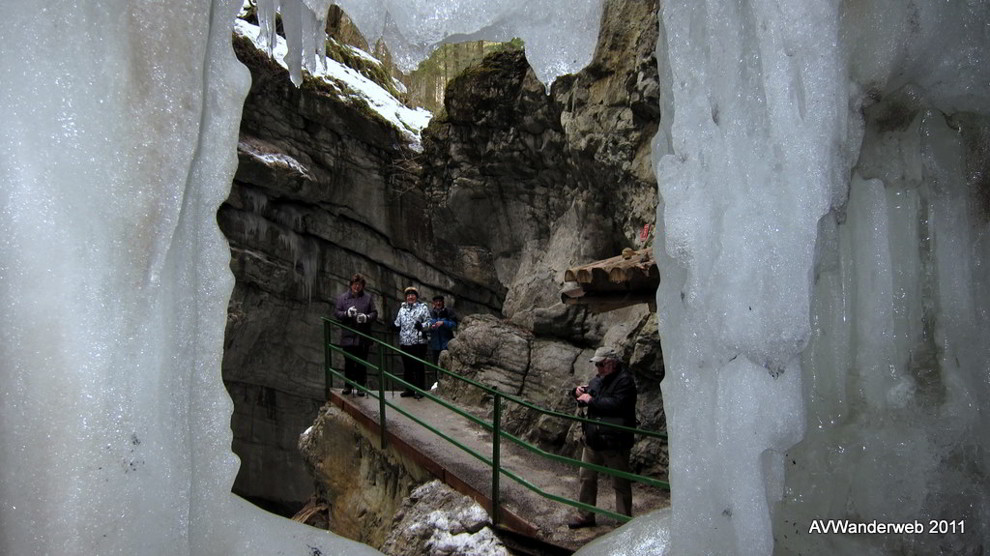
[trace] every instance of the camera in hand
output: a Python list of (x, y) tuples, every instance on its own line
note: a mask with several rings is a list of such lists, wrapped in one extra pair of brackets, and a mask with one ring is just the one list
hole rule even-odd
[[(578, 387), (572, 391), (576, 400), (580, 396), (588, 392), (588, 385), (583, 385)], [(578, 407), (587, 407), (587, 402), (577, 400)]]

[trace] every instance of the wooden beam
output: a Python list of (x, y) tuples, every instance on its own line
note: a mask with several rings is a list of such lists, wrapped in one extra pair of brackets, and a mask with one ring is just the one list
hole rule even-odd
[(566, 305), (586, 305), (593, 313), (601, 313), (643, 303), (648, 304), (651, 312), (656, 312), (655, 295), (655, 290), (651, 292), (630, 292), (619, 294), (586, 294), (581, 297), (569, 297), (565, 295), (561, 295), (561, 301)]

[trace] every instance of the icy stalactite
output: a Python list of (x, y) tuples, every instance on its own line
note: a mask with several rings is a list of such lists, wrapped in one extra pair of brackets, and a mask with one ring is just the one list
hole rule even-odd
[[(667, 375), (663, 387), (670, 437), (673, 518), (672, 547), (676, 553), (735, 552), (767, 553), (773, 550), (770, 510), (783, 491), (783, 455), (803, 434), (800, 354), (811, 333), (808, 312), (818, 219), (828, 211), (832, 193), (851, 164), (847, 144), (845, 76), (840, 55), (832, 46), (839, 34), (837, 10), (824, 3), (795, 3), (782, 7), (768, 3), (666, 2), (661, 8), (667, 44), (658, 45), (658, 59), (671, 68), (669, 91), (672, 107), (663, 117), (670, 136), (669, 153), (655, 152), (663, 209), (665, 246), (659, 312)], [(687, 272), (672, 271), (672, 266), (683, 266)]]
[(325, 69), (326, 21), (329, 7), (333, 4), (333, 0), (258, 0), (257, 11), (260, 30), (257, 40), (268, 49), (269, 56), (273, 52), (278, 40), (276, 33), (276, 15), (280, 14), (288, 47), (284, 55), (284, 62), (289, 69), (291, 81), (298, 87), (302, 82), (302, 68), (306, 68), (310, 73), (317, 73), (318, 69)]
[[(119, 554), (371, 554), (374, 550), (260, 511), (229, 492), (238, 464), (230, 449), (230, 401), (221, 383), (220, 366), (227, 303), (233, 283), (228, 267), (230, 251), (216, 224), (216, 210), (227, 196), (236, 163), (237, 129), (249, 77), (231, 50), (231, 28), (240, 3), (219, 0), (137, 4), (123, 0), (55, 4), (15, 0), (8, 3), (8, 32), (0, 50), (0, 154), (0, 231), (0, 300), (3, 323), (0, 423), (0, 552), (7, 554), (52, 553)], [(327, 2), (261, 1), (262, 36), (274, 46), (274, 11), (281, 11), (292, 49), (289, 63), (294, 82), (300, 83), (301, 64), (313, 70), (313, 51), (322, 49), (322, 19)], [(310, 252), (295, 248), (307, 276), (314, 266)]]
[(528, 60), (541, 81), (549, 87), (557, 76), (578, 71), (590, 62), (596, 44), (603, 0), (518, 0), (495, 2), (486, 0), (336, 0), (370, 41), (383, 36), (391, 51), (395, 62), (403, 71), (410, 71), (434, 49), (442, 43), (482, 39), (505, 42), (517, 37), (524, 40)]
[[(790, 551), (964, 553), (987, 541), (988, 506), (985, 479), (990, 428), (986, 414), (986, 369), (990, 367), (990, 350), (980, 336), (990, 325), (986, 297), (990, 284), (985, 267), (990, 250), (990, 232), (973, 176), (967, 175), (968, 139), (990, 132), (990, 118), (961, 114), (951, 117), (930, 108), (902, 111), (896, 128), (890, 128), (889, 108), (905, 109), (897, 92), (867, 111), (867, 131), (844, 213), (827, 216), (821, 224), (827, 258), (818, 268), (812, 319), (818, 325), (802, 360), (812, 380), (805, 391), (810, 401), (807, 437), (788, 454), (792, 469), (775, 528), (791, 533), (779, 545)], [(908, 535), (873, 538), (807, 534), (807, 527), (793, 527), (823, 516), (860, 521), (875, 519), (887, 523), (920, 522), (928, 529), (932, 520), (967, 523), (966, 535)], [(827, 485), (814, 478), (831, 476)]]

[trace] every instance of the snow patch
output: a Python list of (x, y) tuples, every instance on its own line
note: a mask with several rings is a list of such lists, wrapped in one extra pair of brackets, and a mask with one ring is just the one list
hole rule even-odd
[[(421, 133), (432, 117), (432, 113), (422, 108), (410, 108), (406, 106), (378, 84), (351, 68), (323, 55), (321, 63), (312, 68), (305, 68), (312, 78), (316, 78), (333, 87), (344, 97), (364, 102), (368, 107), (394, 126), (410, 143), (414, 150), (421, 150)], [(256, 25), (237, 19), (234, 26), (234, 33), (250, 40), (261, 51), (269, 52), (262, 30)], [(276, 35), (274, 44), (271, 49), (272, 58), (283, 67), (289, 69), (286, 59), (288, 48), (284, 38)], [(351, 50), (380, 65), (380, 61), (360, 49), (350, 47)]]

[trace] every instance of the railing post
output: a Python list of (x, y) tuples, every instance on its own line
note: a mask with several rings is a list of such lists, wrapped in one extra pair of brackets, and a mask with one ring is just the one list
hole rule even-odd
[(378, 383), (380, 422), (380, 446), (383, 451), (387, 445), (386, 422), (385, 380), (385, 375), (386, 371), (384, 365), (385, 357), (384, 353), (385, 349), (384, 343), (378, 343), (379, 367), (379, 378)]
[(325, 365), (324, 369), (325, 377), (325, 394), (326, 400), (330, 401), (333, 376), (331, 372), (331, 362), (332, 354), (330, 346), (331, 338), (331, 329), (329, 321), (324, 320), (324, 355)]
[(491, 516), (493, 525), (499, 524), (499, 482), (501, 470), (500, 463), (500, 444), (501, 428), (500, 424), (501, 416), (502, 395), (496, 391), (494, 397), (493, 429), (492, 446), (492, 488), (491, 501), (492, 507)]

